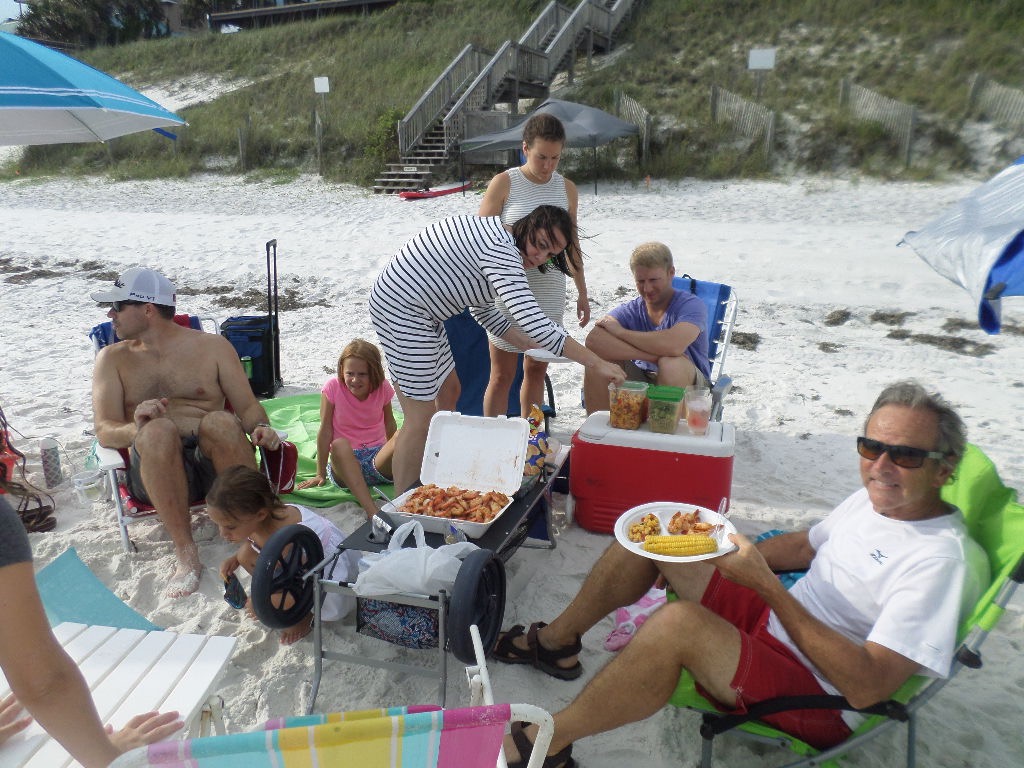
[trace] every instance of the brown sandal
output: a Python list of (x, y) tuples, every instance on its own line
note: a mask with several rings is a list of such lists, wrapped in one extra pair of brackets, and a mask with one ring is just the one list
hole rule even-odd
[[(508, 768), (526, 768), (533, 751), (534, 745), (525, 734), (524, 729), (530, 723), (520, 722), (512, 722), (510, 734), (520, 756), (518, 761), (508, 763)], [(553, 755), (546, 756), (542, 764), (542, 768), (575, 768), (576, 764), (572, 756), (572, 743)]]
[(56, 527), (57, 521), (53, 515), (54, 509), (52, 504), (44, 504), (41, 497), (20, 484), (9, 484), (10, 491), (23, 495), (16, 510), (27, 532), (32, 533), (50, 532)]
[[(493, 657), (499, 661), (512, 664), (529, 664), (551, 676), (563, 680), (574, 680), (581, 676), (583, 670), (579, 660), (572, 667), (561, 667), (557, 661), (578, 655), (582, 650), (581, 638), (577, 636), (575, 643), (555, 650), (548, 650), (541, 645), (537, 636), (538, 630), (548, 625), (543, 622), (537, 622), (530, 625), (529, 631), (522, 625), (516, 625), (500, 635), (494, 649)], [(514, 639), (525, 634), (529, 648), (523, 649), (514, 644)]]

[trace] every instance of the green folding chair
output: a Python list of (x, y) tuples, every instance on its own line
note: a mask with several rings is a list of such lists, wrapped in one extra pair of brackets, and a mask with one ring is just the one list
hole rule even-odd
[[(795, 761), (780, 763), (780, 768), (796, 768), (800, 766), (838, 766), (833, 759), (902, 724), (907, 728), (906, 766), (912, 768), (915, 764), (915, 732), (917, 712), (963, 669), (979, 669), (982, 664), (980, 649), (984, 640), (998, 622), (1018, 585), (1024, 580), (1024, 507), (1017, 500), (1016, 492), (1002, 483), (993, 464), (978, 447), (970, 445), (951, 483), (943, 489), (943, 499), (961, 508), (970, 534), (989, 555), (993, 582), (958, 629), (959, 642), (949, 677), (942, 679), (914, 676), (889, 700), (865, 709), (855, 709), (841, 696), (788, 697), (760, 702), (743, 715), (723, 714), (696, 691), (692, 677), (685, 670), (670, 701), (674, 705), (702, 712), (701, 735), (702, 739), (701, 768), (710, 768), (715, 736), (729, 732), (758, 741), (786, 747), (798, 756)], [(847, 740), (836, 746), (820, 751), (800, 740), (763, 723), (758, 719), (778, 712), (803, 708), (834, 708), (860, 712), (869, 716)]]

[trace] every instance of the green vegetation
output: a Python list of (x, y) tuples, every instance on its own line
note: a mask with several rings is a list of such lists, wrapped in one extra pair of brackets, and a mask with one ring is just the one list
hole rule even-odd
[[(1024, 17), (1014, 0), (967, 3), (957, 0), (646, 0), (637, 7), (609, 62), (579, 60), (574, 85), (557, 95), (612, 110), (617, 90), (640, 102), (655, 118), (650, 154), (641, 168), (631, 141), (601, 149), (596, 162), (590, 151), (567, 152), (564, 169), (581, 183), (597, 178), (761, 176), (787, 168), (832, 173), (850, 168), (891, 178), (934, 178), (947, 172), (988, 171), (1013, 159), (1021, 148), (1010, 135), (992, 157), (972, 158), (963, 132), (969, 76), (977, 72), (1010, 87), (1024, 88)], [(84, 60), (141, 88), (202, 75), (248, 84), (209, 102), (180, 110), (189, 123), (175, 144), (153, 134), (130, 136), (102, 145), (30, 148), (20, 166), (20, 174), (107, 173), (120, 177), (179, 175), (214, 170), (254, 173), (283, 178), (318, 167), (313, 112), (321, 103), (311, 87), (313, 76), (329, 75), (332, 89), (325, 99), (322, 168), (327, 178), (368, 184), (397, 153), (394, 125), (467, 42), (489, 51), (522, 34), (545, 3), (535, 0), (404, 0), (385, 12), (340, 16), (235, 33), (154, 40), (87, 51)], [(759, 84), (746, 68), (748, 50), (759, 47), (777, 47), (776, 69), (762, 77), (760, 102), (777, 112), (773, 160), (765, 159), (762, 141), (746, 139), (710, 120), (709, 93), (713, 84), (753, 100)], [(899, 144), (877, 125), (855, 122), (837, 106), (842, 78), (918, 107), (913, 166), (904, 169)]]

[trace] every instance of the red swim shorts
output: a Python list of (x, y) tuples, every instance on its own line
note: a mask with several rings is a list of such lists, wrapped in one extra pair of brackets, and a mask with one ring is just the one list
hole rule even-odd
[[(738, 714), (745, 713), (750, 705), (766, 699), (781, 696), (820, 695), (826, 693), (810, 670), (781, 642), (767, 631), (769, 608), (754, 591), (724, 579), (716, 570), (700, 603), (735, 626), (741, 632), (741, 654), (736, 673), (731, 683), (737, 697), (737, 707), (731, 708), (716, 704), (721, 711)], [(852, 733), (837, 710), (812, 710), (785, 712), (764, 717), (765, 722), (822, 750), (845, 740)], [(707, 693), (698, 686), (700, 693), (711, 700)]]

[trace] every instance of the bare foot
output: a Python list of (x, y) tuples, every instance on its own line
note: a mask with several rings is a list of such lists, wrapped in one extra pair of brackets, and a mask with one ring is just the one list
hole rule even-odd
[(175, 551), (178, 562), (174, 573), (165, 592), (166, 596), (173, 599), (181, 598), (193, 593), (198, 589), (202, 566), (198, 553), (198, 548), (194, 543), (183, 547), (175, 547)]
[(313, 617), (310, 613), (307, 617), (298, 624), (281, 631), (280, 640), (281, 645), (289, 645), (293, 644), (309, 634), (312, 630), (313, 624)]

